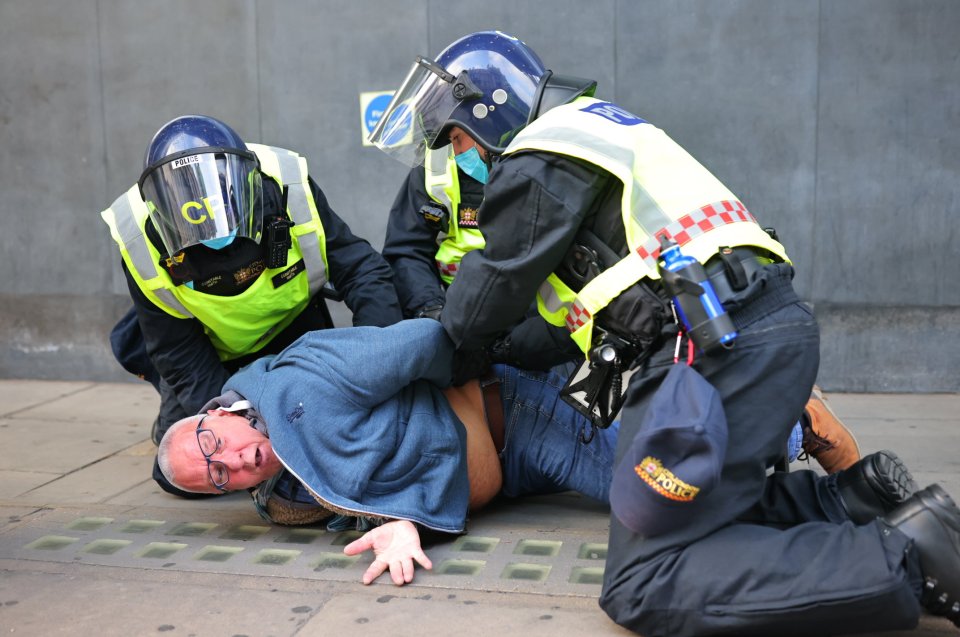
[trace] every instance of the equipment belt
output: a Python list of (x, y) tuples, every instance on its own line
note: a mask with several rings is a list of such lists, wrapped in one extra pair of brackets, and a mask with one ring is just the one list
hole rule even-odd
[(480, 380), (486, 421), (495, 447), (498, 454), (505, 448), (505, 425), (504, 412), (501, 391), (501, 378), (491, 376)]
[(705, 270), (720, 302), (725, 303), (734, 297), (738, 292), (747, 287), (754, 274), (768, 264), (780, 260), (778, 257), (764, 256), (768, 251), (748, 246), (740, 246), (733, 248), (722, 248), (728, 253), (724, 259), (720, 253), (710, 258), (705, 265)]

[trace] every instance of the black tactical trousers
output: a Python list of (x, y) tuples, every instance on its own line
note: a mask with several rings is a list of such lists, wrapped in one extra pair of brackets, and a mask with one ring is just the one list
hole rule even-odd
[[(907, 536), (874, 523), (857, 527), (845, 517), (832, 478), (804, 471), (767, 477), (767, 468), (781, 457), (789, 434), (810, 395), (819, 362), (819, 330), (811, 311), (799, 302), (792, 287), (792, 267), (782, 264), (766, 266), (752, 283), (728, 305), (739, 333), (733, 349), (697, 358), (694, 367), (720, 392), (729, 428), (728, 448), (719, 485), (701, 498), (697, 516), (679, 530), (649, 539), (631, 533), (612, 515), (609, 546), (600, 605), (618, 623), (647, 637), (727, 634), (746, 635), (817, 635), (903, 629), (914, 627), (919, 619), (919, 567)], [(631, 444), (655, 389), (673, 363), (673, 342), (669, 340), (631, 379), (622, 415), (617, 460)]]

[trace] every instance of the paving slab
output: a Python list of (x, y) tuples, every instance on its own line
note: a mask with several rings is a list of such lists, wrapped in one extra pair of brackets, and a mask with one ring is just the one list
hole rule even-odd
[[(32, 415), (28, 417), (3, 418), (0, 422), (0, 447), (4, 452), (0, 457), (0, 469), (7, 470), (52, 472), (64, 474), (100, 461), (140, 442), (149, 432), (144, 432), (142, 428), (121, 424), (104, 422), (51, 420)], [(76, 426), (81, 423), (87, 426)]]
[(29, 407), (33, 407), (39, 404), (74, 394), (81, 390), (95, 386), (97, 383), (87, 382), (48, 381), (24, 380), (2, 380), (0, 384), (0, 416), (7, 416)]
[[(44, 400), (22, 409), (14, 415), (18, 418), (39, 419), (50, 422), (92, 422), (104, 425), (125, 425), (138, 428), (145, 425), (149, 427), (156, 417), (160, 403), (158, 394), (151, 385), (145, 382), (134, 383), (103, 383), (87, 384), (68, 394), (47, 396)], [(149, 430), (137, 429), (142, 437), (149, 436)]]

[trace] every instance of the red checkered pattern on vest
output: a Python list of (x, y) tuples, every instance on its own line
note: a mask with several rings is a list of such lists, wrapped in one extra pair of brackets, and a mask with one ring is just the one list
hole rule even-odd
[(571, 306), (565, 319), (567, 328), (570, 332), (574, 332), (585, 324), (592, 318), (590, 313), (581, 303), (578, 298)]
[(641, 246), (637, 248), (637, 253), (651, 269), (656, 269), (659, 255), (659, 236), (665, 234), (671, 237), (681, 246), (706, 232), (727, 224), (739, 222), (757, 222), (741, 202), (726, 200), (705, 206), (675, 221), (659, 231)]
[(450, 276), (455, 278), (459, 268), (457, 263), (446, 264), (438, 260), (434, 261), (442, 277), (443, 275)]
[[(637, 252), (650, 268), (656, 270), (660, 246), (658, 236), (665, 234), (669, 235), (681, 246), (708, 231), (730, 223), (743, 222), (757, 222), (741, 202), (727, 200), (707, 205), (675, 221), (659, 231), (645, 243), (637, 248)], [(572, 305), (566, 317), (566, 325), (569, 331), (574, 332), (593, 317), (577, 298)]]

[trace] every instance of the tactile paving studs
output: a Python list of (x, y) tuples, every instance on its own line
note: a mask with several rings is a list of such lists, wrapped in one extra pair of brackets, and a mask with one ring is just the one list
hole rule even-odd
[(185, 537), (194, 537), (202, 535), (219, 526), (215, 523), (190, 522), (186, 522), (176, 526), (167, 533), (167, 535)]
[(302, 553), (296, 550), (274, 549), (262, 549), (254, 559), (254, 563), (268, 565), (284, 565), (290, 562)]
[(514, 580), (537, 581), (537, 582), (544, 581), (549, 574), (551, 569), (551, 565), (521, 563), (509, 563), (504, 569), (500, 578)]
[(194, 557), (195, 560), (211, 562), (225, 562), (241, 551), (245, 550), (241, 547), (209, 545), (200, 550)]
[(305, 529), (296, 528), (287, 530), (273, 541), (279, 543), (302, 544), (310, 544), (327, 533), (325, 531), (317, 529)]
[(75, 520), (65, 527), (70, 530), (81, 531), (94, 531), (108, 524), (113, 521), (113, 518), (99, 517), (83, 517)]
[(83, 552), (100, 555), (111, 555), (131, 544), (131, 540), (98, 539), (88, 544), (83, 548)]
[(345, 569), (358, 561), (360, 556), (348, 556), (343, 554), (333, 553), (321, 553), (317, 559), (310, 563), (314, 571), (318, 572), (330, 569)]
[(562, 541), (538, 540), (521, 540), (514, 551), (514, 553), (519, 555), (551, 557), (556, 556), (559, 552), (562, 545)]
[(604, 569), (601, 567), (581, 567), (577, 566), (572, 568), (569, 583), (580, 584), (602, 585)]
[(476, 575), (481, 572), (486, 563), (485, 561), (473, 560), (444, 560), (435, 570), (436, 573), (443, 575), (466, 575), (471, 576)]
[(451, 547), (453, 551), (483, 553), (492, 553), (499, 543), (499, 538), (475, 536), (462, 536), (455, 541)]
[(608, 545), (605, 543), (585, 543), (580, 546), (578, 554), (578, 559), (601, 560), (605, 560), (607, 555)]
[[(16, 525), (0, 536), (0, 560), (17, 554), (32, 560), (73, 563), (98, 563), (137, 568), (260, 576), (280, 576), (336, 582), (356, 582), (373, 557), (366, 553), (355, 557), (342, 554), (343, 547), (364, 534), (355, 530), (329, 531), (323, 526), (286, 527), (269, 525), (253, 518), (220, 520), (188, 512), (172, 519), (165, 513), (139, 513), (135, 520), (118, 516), (106, 517), (100, 510), (82, 513), (72, 509), (56, 519), (46, 518), (47, 524)], [(541, 592), (550, 594), (597, 595), (603, 582), (604, 562), (609, 553), (605, 533), (565, 535), (552, 527), (548, 531), (487, 525), (479, 533), (461, 536), (428, 550), (435, 567), (417, 580), (419, 586), (473, 590)]]
[(232, 527), (222, 534), (220, 538), (225, 539), (247, 541), (256, 539), (269, 531), (269, 527), (253, 525), (241, 525)]
[(361, 537), (363, 534), (357, 531), (346, 531), (338, 533), (336, 537), (331, 542), (332, 545), (337, 546), (344, 546)]
[(145, 533), (165, 524), (165, 521), (159, 520), (131, 520), (119, 529), (120, 532), (127, 533)]
[(154, 559), (166, 559), (188, 546), (187, 544), (178, 543), (156, 542), (151, 542), (145, 546), (143, 550), (137, 555), (140, 557)]
[(44, 550), (59, 550), (76, 542), (78, 538), (63, 536), (50, 535), (39, 538), (23, 547), (27, 549)]

